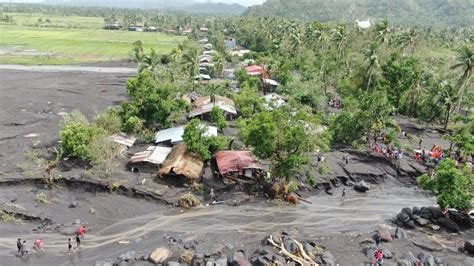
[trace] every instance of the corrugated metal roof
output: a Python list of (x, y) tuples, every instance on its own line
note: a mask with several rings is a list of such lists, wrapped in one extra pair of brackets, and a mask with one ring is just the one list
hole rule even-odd
[(169, 129), (162, 130), (156, 133), (155, 138), (155, 143), (159, 143), (169, 141), (171, 141), (172, 144), (176, 144), (182, 142), (182, 136), (184, 133), (184, 128), (182, 125), (181, 127), (167, 128)]
[(188, 116), (190, 117), (194, 117), (202, 114), (209, 113), (215, 105), (216, 106), (217, 106), (222, 110), (228, 113), (235, 114), (237, 114), (236, 108), (232, 106), (224, 103), (222, 102), (216, 102), (215, 104), (213, 103), (208, 104), (203, 106), (199, 108), (197, 108), (190, 112)]
[(144, 162), (148, 162), (154, 164), (162, 164), (172, 149), (167, 147), (149, 146), (145, 151), (139, 152), (132, 156), (130, 160), (131, 163)]
[(264, 79), (264, 82), (273, 86), (278, 86), (280, 85), (277, 81), (270, 79)]
[(110, 139), (119, 144), (129, 147), (133, 146), (136, 140), (136, 138), (132, 136), (127, 136), (126, 134), (122, 133), (118, 133), (111, 136), (110, 135)]

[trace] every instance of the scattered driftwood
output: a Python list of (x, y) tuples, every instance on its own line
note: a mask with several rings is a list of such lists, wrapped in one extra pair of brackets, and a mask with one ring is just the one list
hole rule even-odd
[(294, 241), (298, 249), (299, 256), (291, 253), (285, 249), (283, 242), (282, 242), (278, 244), (274, 241), (273, 236), (274, 235), (270, 235), (268, 239), (268, 242), (273, 245), (276, 249), (278, 249), (280, 254), (293, 261), (303, 266), (315, 266), (317, 265), (309, 256), (304, 250), (302, 244), (295, 240)]

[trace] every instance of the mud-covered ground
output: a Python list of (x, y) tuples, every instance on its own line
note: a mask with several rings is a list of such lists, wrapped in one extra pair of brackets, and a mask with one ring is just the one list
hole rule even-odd
[[(30, 149), (54, 146), (59, 139), (58, 125), (62, 115), (77, 109), (91, 118), (97, 113), (126, 99), (125, 83), (130, 73), (120, 73), (64, 71), (24, 71), (0, 69), (0, 201), (3, 210), (21, 215), (23, 224), (0, 222), (0, 265), (93, 265), (97, 262), (115, 262), (120, 255), (133, 251), (137, 266), (147, 263), (138, 259), (158, 247), (168, 247), (174, 254), (172, 260), (178, 261), (179, 255), (186, 249), (205, 256), (232, 256), (233, 252), (244, 249), (247, 258), (256, 257), (255, 252), (263, 246), (264, 240), (271, 233), (284, 231), (300, 241), (313, 241), (330, 251), (339, 265), (363, 265), (369, 261), (362, 251), (376, 228), (383, 223), (391, 226), (390, 233), (395, 234), (395, 225), (390, 221), (404, 207), (435, 206), (435, 198), (413, 186), (413, 176), (427, 168), (406, 157), (400, 165), (402, 175), (397, 174), (395, 164), (381, 157), (349, 150), (351, 161), (347, 167), (342, 161), (342, 151), (333, 151), (325, 156), (332, 171), (331, 177), (321, 177), (321, 191), (308, 190), (302, 192), (312, 204), (305, 203), (295, 206), (263, 199), (234, 190), (218, 190), (218, 198), (225, 204), (211, 205), (207, 197), (202, 197), (204, 206), (190, 211), (172, 207), (178, 196), (189, 188), (175, 188), (163, 182), (155, 184), (149, 175), (135, 175), (120, 168), (115, 178), (123, 187), (112, 193), (101, 187), (101, 180), (85, 180), (82, 176), (84, 170), (76, 166), (59, 173), (66, 179), (51, 190), (35, 179), (41, 176), (33, 171), (35, 165), (24, 156)], [(474, 238), (472, 230), (456, 234), (419, 227), (414, 230), (407, 230), (409, 238), (383, 243), (394, 255), (393, 259), (386, 259), (384, 265), (397, 265), (396, 260), (409, 250), (416, 256), (422, 251), (440, 259), (447, 265), (474, 265), (474, 259), (458, 251), (464, 240)], [(426, 131), (404, 118), (398, 118), (404, 130), (415, 135), (422, 134), (426, 149), (435, 144), (447, 146), (436, 132)], [(45, 241), (44, 252), (34, 252), (26, 258), (16, 258), (16, 238), (27, 239), (30, 248), (34, 240), (42, 237)], [(78, 224), (86, 224), (89, 229), (81, 248), (73, 254), (67, 255), (67, 239), (73, 236)], [(349, 186), (347, 198), (341, 199), (342, 181), (362, 179), (372, 183), (368, 193), (357, 193)], [(94, 67), (128, 67), (124, 65), (106, 64)], [(37, 194), (44, 194), (48, 201), (40, 202)], [(218, 184), (207, 177), (205, 183)], [(243, 204), (226, 204), (233, 201)], [(147, 181), (141, 184), (144, 177)]]

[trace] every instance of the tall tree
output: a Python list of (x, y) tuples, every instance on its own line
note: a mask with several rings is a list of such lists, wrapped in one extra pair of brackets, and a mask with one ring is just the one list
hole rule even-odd
[(378, 51), (378, 45), (375, 43), (371, 43), (365, 48), (364, 53), (367, 70), (367, 84), (366, 89), (367, 91), (371, 88), (373, 76), (376, 71), (378, 70), (379, 66), (377, 51)]
[(472, 69), (474, 61), (474, 52), (467, 46), (463, 46), (457, 50), (456, 59), (457, 63), (452, 66), (451, 69), (462, 69), (462, 74), (458, 80), (459, 92), (459, 96), (457, 101), (455, 113), (459, 114), (464, 96), (465, 92), (470, 88), (470, 81), (472, 74)]

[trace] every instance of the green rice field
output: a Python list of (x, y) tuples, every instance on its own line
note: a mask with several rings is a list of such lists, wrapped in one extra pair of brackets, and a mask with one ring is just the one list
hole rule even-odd
[[(104, 30), (99, 28), (58, 28), (27, 26), (17, 25), (0, 25), (0, 64), (62, 64), (96, 62), (130, 59), (132, 53), (133, 43), (138, 40), (142, 41), (147, 52), (150, 48), (162, 53), (168, 52), (178, 44), (183, 41), (185, 37), (170, 35), (154, 32), (133, 32), (121, 30), (117, 31)], [(79, 17), (71, 17), (68, 19), (76, 19)]]

